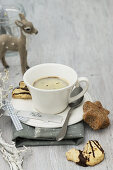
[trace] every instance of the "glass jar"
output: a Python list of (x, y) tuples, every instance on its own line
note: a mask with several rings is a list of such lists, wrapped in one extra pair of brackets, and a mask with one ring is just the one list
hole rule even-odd
[[(8, 35), (19, 37), (20, 35), (20, 29), (16, 26), (15, 22), (16, 20), (20, 20), (19, 15), (19, 13), (23, 13), (26, 16), (24, 8), (21, 4), (3, 4), (1, 5), (0, 6), (0, 35), (3, 34), (10, 34)], [(15, 52), (9, 51), (6, 53), (9, 55), (15, 55)]]

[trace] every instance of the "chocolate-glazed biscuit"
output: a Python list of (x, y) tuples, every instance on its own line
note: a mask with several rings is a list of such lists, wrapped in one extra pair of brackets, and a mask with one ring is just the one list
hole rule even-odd
[(66, 153), (67, 160), (68, 160), (72, 161), (81, 166), (85, 166), (83, 167), (89, 166), (93, 166), (97, 164), (98, 164), (103, 161), (104, 157), (104, 151), (102, 147), (101, 146), (98, 141), (94, 140), (89, 140), (91, 141), (88, 141), (83, 150), (84, 151), (74, 149), (74, 148), (71, 149), (67, 152)]
[(14, 88), (12, 92), (12, 97), (18, 99), (31, 99), (32, 98), (30, 93), (27, 87), (23, 81), (22, 80), (19, 84), (19, 87)]
[(84, 148), (82, 154), (83, 152), (83, 155), (86, 159), (86, 165), (91, 166), (93, 166), (101, 162), (102, 160), (103, 162), (104, 156), (104, 151), (102, 147), (101, 146), (98, 141), (94, 140), (89, 140), (91, 141), (88, 141)]
[(29, 91), (27, 89), (27, 91), (18, 87), (19, 88), (15, 88), (12, 93), (12, 97), (14, 98), (21, 99), (31, 99), (31, 95)]
[(80, 160), (79, 155), (80, 155), (80, 151), (75, 149), (76, 148), (74, 148), (70, 149), (67, 153), (66, 151), (66, 156), (67, 160), (72, 161), (79, 164)]

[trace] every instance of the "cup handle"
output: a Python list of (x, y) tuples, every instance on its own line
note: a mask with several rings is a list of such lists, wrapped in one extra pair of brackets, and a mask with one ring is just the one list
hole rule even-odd
[[(73, 102), (77, 100), (83, 96), (86, 92), (88, 90), (89, 84), (88, 78), (84, 77), (80, 77), (79, 79), (78, 77), (77, 86), (82, 82), (85, 82), (86, 84), (86, 85), (83, 90), (84, 91), (82, 91), (77, 95), (73, 97), (70, 97), (69, 99), (69, 103)], [(74, 88), (76, 88), (75, 86)], [(71, 93), (72, 93), (72, 92), (71, 91)]]

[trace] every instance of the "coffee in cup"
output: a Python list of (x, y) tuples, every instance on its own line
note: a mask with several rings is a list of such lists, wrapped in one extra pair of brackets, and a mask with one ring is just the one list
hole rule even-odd
[(65, 80), (63, 78), (52, 76), (48, 77), (45, 77), (38, 79), (35, 81), (34, 80), (33, 86), (36, 88), (49, 90), (60, 89), (65, 87), (69, 85), (69, 83)]

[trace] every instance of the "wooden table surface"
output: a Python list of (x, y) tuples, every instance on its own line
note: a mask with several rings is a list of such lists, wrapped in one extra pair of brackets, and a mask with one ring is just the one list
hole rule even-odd
[[(94, 100), (100, 100), (105, 107), (111, 111), (109, 116), (111, 124), (108, 128), (101, 130), (97, 131), (93, 131), (90, 127), (86, 126), (85, 129), (85, 139), (83, 143), (78, 146), (50, 146), (32, 147), (32, 155), (24, 160), (24, 170), (82, 170), (91, 169), (90, 167), (88, 168), (81, 167), (73, 163), (66, 160), (65, 154), (70, 148), (75, 147), (78, 149), (82, 149), (84, 145), (88, 140), (93, 139), (98, 140), (103, 147), (105, 151), (105, 160), (98, 165), (92, 168), (94, 170), (113, 170), (113, 120), (112, 116), (113, 106), (113, 41), (113, 0), (44, 0), (20, 0), (16, 2), (22, 3), (25, 8), (27, 15), (28, 19), (33, 21), (34, 25), (38, 28), (39, 34), (34, 37), (30, 45), (31, 47), (28, 54), (28, 62), (31, 67), (37, 64), (51, 62), (61, 63), (70, 66), (76, 70), (79, 76), (86, 76), (89, 78), (90, 86), (88, 90)], [(20, 68), (20, 60), (18, 54), (17, 56), (7, 57), (7, 60), (10, 66), (10, 83), (16, 87), (21, 79), (22, 81), (22, 76)], [(2, 130), (4, 138), (9, 142), (11, 142), (12, 134), (12, 128), (11, 119), (3, 117), (0, 120), (0, 129)], [(0, 154), (0, 170), (9, 170), (9, 167)], [(0, 71), (3, 72), (3, 67), (0, 62)], [(6, 0), (5, 3), (10, 2), (14, 2), (14, 0)], [(0, 0), (0, 3), (4, 1), (4, 0)]]

